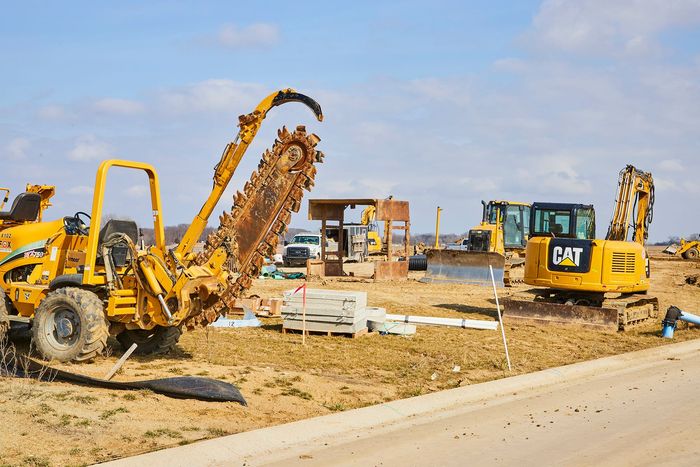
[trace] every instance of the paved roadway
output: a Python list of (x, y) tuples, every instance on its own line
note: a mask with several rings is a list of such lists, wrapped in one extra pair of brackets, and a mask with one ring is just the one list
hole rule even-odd
[(559, 368), (332, 415), (207, 441), (124, 460), (122, 465), (297, 465), (307, 467), (333, 465), (351, 466), (500, 465), (700, 465), (700, 363), (700, 342), (693, 341)]

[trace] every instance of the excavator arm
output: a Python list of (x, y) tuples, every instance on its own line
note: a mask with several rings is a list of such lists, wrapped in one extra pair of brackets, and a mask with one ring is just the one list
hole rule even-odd
[(324, 120), (320, 105), (313, 99), (292, 89), (288, 88), (271, 94), (261, 101), (253, 112), (239, 117), (239, 131), (234, 141), (227, 145), (214, 171), (212, 191), (174, 251), (174, 255), (178, 261), (189, 263), (188, 254), (192, 252), (194, 246), (202, 234), (216, 205), (220, 200), (243, 156), (256, 135), (268, 111), (274, 107), (291, 102), (299, 102), (310, 108), (319, 121)]
[(627, 241), (630, 228), (632, 229), (631, 241), (644, 245), (648, 237), (648, 229), (653, 217), (654, 191), (654, 183), (651, 173), (641, 171), (628, 164), (619, 174), (618, 187), (613, 214), (611, 220), (606, 238), (608, 240)]

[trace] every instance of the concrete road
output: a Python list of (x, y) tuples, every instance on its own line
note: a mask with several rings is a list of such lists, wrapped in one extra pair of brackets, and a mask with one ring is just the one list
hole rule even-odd
[(123, 465), (286, 465), (316, 466), (337, 465), (349, 466), (502, 465), (700, 465), (700, 446), (695, 439), (700, 436), (700, 342), (687, 342), (568, 366), (357, 410), (227, 437), (123, 460)]

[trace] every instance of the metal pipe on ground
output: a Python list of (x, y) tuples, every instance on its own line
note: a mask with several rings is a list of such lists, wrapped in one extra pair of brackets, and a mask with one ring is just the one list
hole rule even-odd
[(388, 314), (386, 316), (386, 321), (394, 321), (415, 324), (419, 324), (443, 326), (478, 329), (489, 330), (496, 330), (498, 327), (498, 322), (494, 321), (476, 320), (453, 318), (432, 317)]

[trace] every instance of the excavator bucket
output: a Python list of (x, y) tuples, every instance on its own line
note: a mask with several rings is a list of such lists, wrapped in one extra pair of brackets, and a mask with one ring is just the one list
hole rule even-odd
[(605, 331), (626, 331), (636, 326), (644, 324), (657, 318), (659, 306), (657, 297), (648, 297), (622, 296), (618, 298), (605, 299), (600, 306), (592, 306), (556, 303), (537, 300), (533, 301), (510, 298), (503, 300), (503, 318), (505, 322), (522, 322), (534, 324), (557, 325), (573, 325), (589, 329)]
[(499, 287), (504, 287), (505, 256), (494, 252), (483, 252), (445, 249), (439, 250), (434, 249), (426, 251), (427, 265), (426, 276), (420, 280), (426, 283), (443, 283), (491, 285), (492, 281), (489, 266), (493, 269), (494, 280)]
[(618, 318), (618, 309), (608, 308), (572, 305), (544, 302), (504, 299), (503, 320), (509, 322), (522, 322), (534, 324), (542, 324), (577, 325), (584, 328), (611, 331), (617, 331), (619, 327)]

